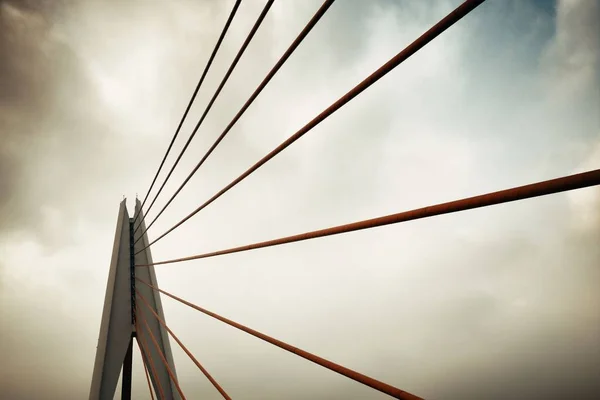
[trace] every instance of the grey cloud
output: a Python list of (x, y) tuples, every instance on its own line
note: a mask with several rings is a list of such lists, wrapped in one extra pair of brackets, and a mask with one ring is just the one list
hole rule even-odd
[(52, 14), (41, 7), (37, 8), (28, 3), (2, 3), (3, 32), (2, 37), (2, 117), (2, 161), (6, 166), (2, 171), (1, 181), (4, 188), (1, 201), (3, 229), (15, 232), (24, 231), (28, 234), (40, 235), (40, 239), (52, 241), (56, 237), (45, 228), (41, 199), (51, 208), (57, 208), (59, 203), (68, 203), (78, 191), (65, 197), (63, 189), (57, 190), (59, 182), (70, 181), (75, 188), (85, 185), (86, 175), (93, 167), (94, 159), (86, 155), (92, 154), (105, 144), (104, 139), (109, 134), (95, 113), (98, 104), (94, 97), (94, 92), (81, 61), (69, 46), (53, 37), (53, 27)]
[[(259, 251), (157, 268), (161, 286), (227, 317), (426, 398), (561, 398), (595, 398), (599, 371), (598, 229), (575, 230), (579, 209), (568, 195), (556, 196)], [(85, 398), (89, 387), (117, 206), (122, 195), (143, 194), (231, 5), (214, 2), (132, 2), (65, 2), (53, 8), (34, 2), (2, 3), (1, 67), (0, 121), (3, 137), (0, 153), (2, 285), (0, 338), (7, 365), (0, 375), (1, 395), (16, 399)], [(531, 2), (489, 2), (449, 31), (154, 248), (155, 261), (376, 216), (570, 173), (588, 158), (600, 139), (600, 124), (592, 111), (598, 104), (595, 2), (557, 3), (556, 14)], [(264, 155), (448, 11), (457, 2), (337, 2), (151, 232), (153, 238)], [(377, 393), (165, 299), (167, 322), (234, 398), (387, 398)], [(165, 191), (172, 192), (320, 4), (314, 2), (278, 2), (269, 16)], [(185, 139), (263, 4), (246, 0), (182, 134)], [(217, 395), (180, 350), (175, 350), (179, 376), (189, 399)], [(135, 364), (134, 393), (146, 397), (145, 379), (139, 364)], [(19, 22), (5, 12), (8, 5), (23, 15)]]

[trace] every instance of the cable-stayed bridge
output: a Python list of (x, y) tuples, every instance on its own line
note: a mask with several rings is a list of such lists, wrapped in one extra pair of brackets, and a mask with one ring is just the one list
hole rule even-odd
[(159, 287), (154, 268), (157, 266), (219, 256), (367, 229), (419, 219), (538, 197), (600, 184), (600, 169), (527, 185), (410, 210), (400, 210), (396, 213), (265, 241), (172, 259), (154, 261), (151, 254), (151, 246), (163, 239), (294, 143), (316, 126), (393, 70), (445, 31), (477, 8), (485, 0), (466, 0), (450, 13), (338, 99), (240, 175), (167, 230), (158, 234), (152, 242), (148, 237), (149, 230), (252, 104), (335, 1), (327, 0), (322, 4), (211, 146), (150, 222), (146, 224), (146, 214), (152, 209), (177, 166), (270, 9), (275, 0), (268, 0), (177, 157), (159, 186), (157, 181), (185, 120), (239, 8), (241, 0), (236, 0), (184, 113), (161, 161), (143, 201), (136, 200), (135, 211), (130, 215), (123, 200), (119, 208), (116, 231), (89, 399), (113, 399), (122, 372), (121, 399), (131, 399), (131, 377), (133, 347), (137, 344), (141, 352), (151, 399), (186, 399), (185, 394), (178, 382), (176, 368), (171, 351), (171, 339), (176, 342), (223, 397), (229, 399), (227, 391), (209, 371), (186, 347), (166, 323), (161, 301), (166, 297), (184, 305), (316, 364), (398, 399), (421, 399), (416, 395), (360, 373), (229, 319), (179, 297)]

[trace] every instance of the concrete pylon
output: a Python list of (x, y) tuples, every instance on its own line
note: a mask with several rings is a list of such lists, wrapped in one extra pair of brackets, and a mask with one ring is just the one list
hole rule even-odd
[[(120, 373), (123, 368), (122, 399), (131, 399), (131, 362), (132, 340), (141, 336), (145, 340), (144, 355), (145, 360), (152, 359), (154, 368), (147, 368), (156, 393), (163, 393), (165, 399), (179, 400), (180, 398), (144, 322), (135, 311), (135, 288), (145, 297), (158, 315), (164, 320), (164, 315), (159, 294), (142, 284), (136, 285), (135, 276), (158, 287), (153, 267), (136, 269), (133, 265), (152, 263), (150, 248), (134, 255), (149, 243), (146, 234), (134, 246), (133, 218), (129, 218), (125, 198), (120, 204), (115, 237), (107, 285), (89, 399), (94, 400), (113, 400)], [(169, 341), (168, 334), (144, 304), (139, 304), (151, 332), (165, 357), (172, 372), (176, 377), (176, 372)], [(138, 230), (136, 240), (145, 229), (145, 224)], [(140, 202), (136, 199), (136, 213), (142, 208)], [(136, 319), (140, 332), (136, 332)], [(135, 224), (144, 217), (141, 214)]]

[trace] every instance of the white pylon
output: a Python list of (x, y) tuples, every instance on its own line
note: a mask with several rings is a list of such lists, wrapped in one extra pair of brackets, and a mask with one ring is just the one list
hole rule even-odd
[[(180, 398), (171, 380), (166, 367), (149, 333), (144, 320), (134, 313), (136, 289), (145, 297), (158, 315), (165, 321), (160, 294), (143, 284), (136, 284), (135, 276), (158, 288), (154, 267), (135, 268), (136, 264), (152, 264), (150, 248), (135, 254), (148, 245), (148, 239), (146, 233), (134, 246), (133, 244), (145, 230), (142, 214), (136, 219), (143, 222), (134, 240), (133, 218), (129, 218), (125, 198), (120, 204), (115, 237), (100, 328), (89, 399), (94, 400), (113, 400), (121, 369), (124, 370), (122, 395), (122, 399), (129, 399), (131, 387), (131, 368), (128, 350), (134, 337), (144, 337), (145, 360), (152, 359), (154, 368), (148, 369), (155, 392), (164, 394), (165, 399), (179, 400)], [(151, 311), (142, 303), (137, 306), (142, 309), (148, 326), (166, 359), (172, 372), (177, 377), (167, 332), (157, 320)], [(141, 213), (141, 204), (137, 198), (135, 211)], [(140, 332), (136, 332), (134, 318), (137, 319)]]

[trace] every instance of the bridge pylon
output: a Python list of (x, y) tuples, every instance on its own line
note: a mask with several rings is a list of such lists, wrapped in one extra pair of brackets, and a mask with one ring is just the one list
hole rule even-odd
[[(141, 294), (160, 317), (165, 320), (160, 294), (145, 285), (136, 285), (136, 277), (158, 287), (154, 267), (135, 268), (135, 265), (153, 263), (150, 248), (143, 250), (148, 244), (140, 201), (136, 199), (135, 212), (140, 214), (135, 222), (143, 225), (135, 232), (134, 219), (129, 217), (126, 205), (126, 198), (120, 204), (103, 310), (90, 391), (89, 400), (112, 400), (116, 391), (119, 375), (123, 371), (121, 395), (122, 400), (131, 400), (131, 372), (133, 339), (137, 340), (155, 392), (162, 394), (161, 398), (168, 399), (181, 400), (169, 375), (163, 356), (176, 379), (176, 372), (167, 331), (163, 327), (148, 308), (141, 313), (136, 311), (136, 291)], [(144, 308), (145, 304), (138, 304), (138, 308)]]

